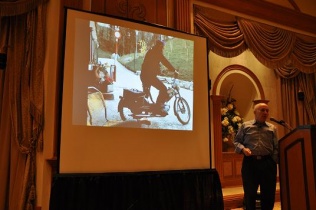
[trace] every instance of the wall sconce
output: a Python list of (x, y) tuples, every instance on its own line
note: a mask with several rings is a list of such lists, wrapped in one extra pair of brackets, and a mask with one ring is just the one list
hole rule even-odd
[(298, 100), (300, 101), (304, 101), (305, 95), (303, 91), (299, 90), (297, 94)]
[(7, 58), (7, 54), (3, 53), (0, 53), (0, 69), (4, 70), (6, 67)]

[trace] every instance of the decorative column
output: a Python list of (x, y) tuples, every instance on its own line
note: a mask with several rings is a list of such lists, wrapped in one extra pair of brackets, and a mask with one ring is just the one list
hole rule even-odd
[(213, 121), (213, 126), (214, 140), (213, 138), (214, 144), (214, 156), (215, 166), (220, 176), (221, 181), (223, 178), (223, 169), (222, 162), (223, 158), (222, 149), (222, 133), (221, 118), (221, 114), (222, 100), (225, 96), (215, 95), (211, 95), (211, 97), (213, 104), (213, 108), (212, 112), (213, 116), (212, 115)]
[(175, 27), (176, 29), (181, 31), (188, 32), (188, 34), (191, 30), (190, 29), (190, 6), (191, 4), (189, 0), (175, 0)]

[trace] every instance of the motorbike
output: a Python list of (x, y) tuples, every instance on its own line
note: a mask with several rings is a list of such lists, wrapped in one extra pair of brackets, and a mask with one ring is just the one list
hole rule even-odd
[[(120, 100), (118, 104), (118, 111), (122, 120), (125, 121), (129, 119), (139, 119), (147, 117), (163, 117), (167, 116), (162, 114), (156, 113), (157, 107), (154, 101), (151, 93), (150, 88), (144, 88), (144, 92), (137, 89), (131, 88), (133, 89), (129, 89), (123, 88), (123, 96), (120, 96)], [(174, 74), (170, 83), (165, 79), (169, 83), (170, 87), (166, 88), (169, 96), (167, 103), (173, 98), (174, 98), (173, 108), (174, 114), (180, 123), (184, 125), (188, 124), (191, 118), (191, 112), (190, 107), (186, 99), (181, 96), (180, 92), (180, 88), (178, 80), (178, 74)], [(167, 107), (170, 108), (170, 105), (166, 104)], [(167, 111), (170, 112), (170, 109)]]

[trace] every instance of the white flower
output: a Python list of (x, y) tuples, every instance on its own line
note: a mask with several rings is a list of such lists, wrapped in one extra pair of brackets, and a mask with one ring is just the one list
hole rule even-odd
[(234, 108), (233, 104), (228, 104), (227, 107), (228, 110), (232, 110)]
[(222, 122), (221, 122), (223, 126), (228, 126), (229, 124), (229, 120), (226, 116)]
[(226, 115), (226, 114), (228, 110), (227, 108), (221, 108), (221, 115)]
[(228, 126), (228, 130), (230, 134), (235, 133), (234, 131), (234, 127), (232, 126)]
[(233, 138), (238, 131), (238, 130), (241, 126), (243, 122), (243, 120), (240, 116), (239, 112), (236, 109), (235, 103), (233, 103), (237, 100), (230, 101), (229, 99), (225, 99), (227, 100), (222, 103), (225, 103), (225, 107), (222, 107), (221, 110), (221, 116), (222, 132), (222, 136), (223, 142), (228, 142), (231, 137)]

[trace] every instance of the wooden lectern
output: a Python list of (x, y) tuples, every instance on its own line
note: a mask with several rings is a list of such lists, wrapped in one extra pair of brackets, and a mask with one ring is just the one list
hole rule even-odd
[(303, 209), (306, 210), (316, 210), (316, 181), (315, 177), (316, 173), (316, 125), (307, 125), (305, 126), (299, 126), (281, 139), (279, 141), (279, 168), (280, 190), (282, 209), (291, 210)]

